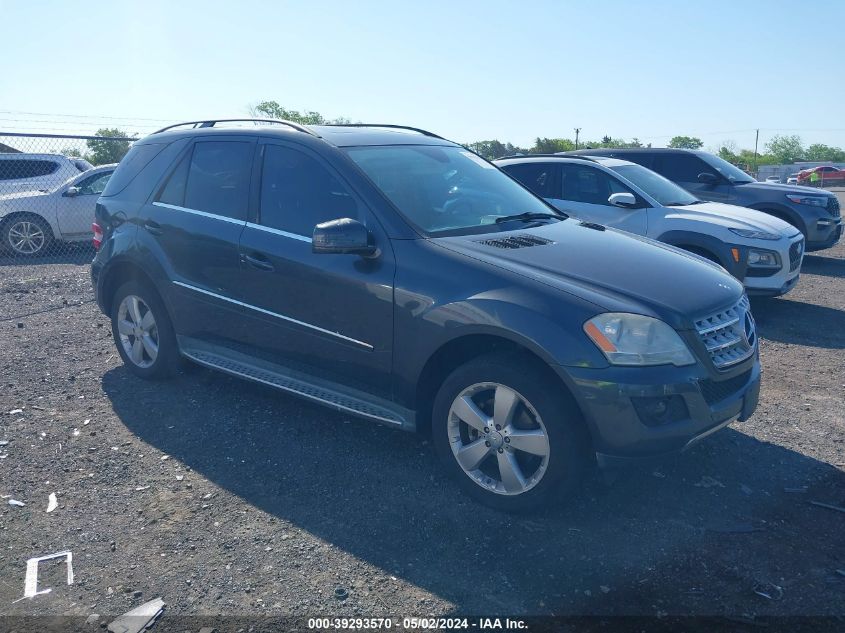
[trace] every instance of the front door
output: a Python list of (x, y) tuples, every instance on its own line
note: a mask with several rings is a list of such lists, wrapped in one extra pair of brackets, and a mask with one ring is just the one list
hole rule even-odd
[(68, 196), (66, 190), (58, 200), (57, 213), (57, 222), (62, 235), (65, 239), (83, 236), (91, 236), (96, 202), (106, 185), (114, 170), (97, 172), (77, 182), (74, 186), (79, 190), (75, 196)]
[[(256, 178), (260, 184), (255, 193), (255, 215), (245, 228), (240, 241), (242, 301), (250, 307), (255, 325), (244, 336), (255, 354), (280, 364), (338, 382), (389, 397), (393, 327), (393, 284), (395, 267), (391, 245), (373, 216), (340, 175), (321, 158), (300, 145), (267, 140), (260, 143)], [(313, 254), (311, 240), (315, 224), (341, 218), (359, 219), (373, 234), (379, 253), (370, 259), (355, 255)]]
[[(565, 163), (561, 165), (558, 194), (550, 201), (558, 208), (571, 213), (581, 219), (613, 227), (640, 235), (646, 235), (647, 227), (647, 214), (644, 202), (629, 188), (614, 177), (600, 169), (586, 164)], [(608, 199), (613, 193), (631, 193), (638, 199), (638, 208), (623, 208), (609, 204)]]

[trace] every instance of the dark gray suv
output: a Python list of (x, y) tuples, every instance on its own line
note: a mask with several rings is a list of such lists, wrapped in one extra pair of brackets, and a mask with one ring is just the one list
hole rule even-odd
[(737, 167), (715, 155), (700, 150), (639, 148), (635, 149), (589, 149), (566, 153), (613, 157), (637, 163), (660, 174), (684, 188), (700, 199), (748, 207), (765, 212), (786, 221), (800, 230), (805, 236), (807, 252), (830, 248), (839, 241), (843, 232), (840, 206), (837, 197), (831, 192), (809, 187), (758, 182)]
[(741, 283), (707, 260), (649, 240), (571, 218), (544, 202), (490, 163), (462, 147), (433, 134), (410, 128), (358, 125), (305, 127), (292, 123), (229, 129), (207, 121), (161, 131), (135, 143), (113, 176), (97, 205), (95, 235), (100, 247), (91, 268), (99, 306), (111, 319), (115, 344), (128, 369), (144, 379), (170, 376), (184, 359), (397, 428), (429, 432), (446, 469), (471, 495), (502, 510), (526, 510), (575, 488), (584, 469), (597, 455), (602, 462), (675, 452), (755, 410), (761, 373), (754, 324)]

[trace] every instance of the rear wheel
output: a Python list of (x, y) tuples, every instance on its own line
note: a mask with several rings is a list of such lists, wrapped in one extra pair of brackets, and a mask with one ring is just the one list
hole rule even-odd
[(122, 285), (115, 294), (112, 306), (111, 315), (113, 336), (118, 350), (125, 364), (135, 374), (145, 379), (168, 378), (176, 372), (180, 358), (174, 331), (164, 305), (156, 291), (146, 284), (131, 280)]
[(52, 231), (46, 221), (36, 215), (23, 215), (12, 218), (3, 225), (3, 237), (4, 245), (11, 250), (15, 256), (32, 257), (46, 253), (53, 239)]
[(573, 404), (561, 395), (561, 385), (550, 379), (532, 363), (497, 354), (478, 358), (458, 368), (445, 380), (438, 393), (433, 408), (433, 440), (438, 454), (447, 469), (465, 491), (478, 500), (494, 508), (507, 511), (528, 511), (565, 496), (578, 487), (586, 464), (586, 435), (581, 418)]

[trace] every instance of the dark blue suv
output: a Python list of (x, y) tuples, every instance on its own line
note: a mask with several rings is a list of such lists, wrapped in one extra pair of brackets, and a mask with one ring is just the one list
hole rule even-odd
[(423, 130), (387, 125), (302, 126), (284, 121), (236, 128), (217, 120), (170, 127), (135, 143), (108, 184), (97, 206), (95, 232), (100, 248), (91, 268), (99, 306), (111, 318), (116, 347), (130, 371), (145, 379), (169, 376), (186, 360), (286, 391), (346, 412), (409, 430), (429, 431), (446, 469), (476, 498), (504, 510), (526, 510), (574, 489), (588, 464), (674, 452), (755, 410), (760, 372), (754, 323), (741, 285), (717, 265), (671, 247), (566, 216), (468, 149)]

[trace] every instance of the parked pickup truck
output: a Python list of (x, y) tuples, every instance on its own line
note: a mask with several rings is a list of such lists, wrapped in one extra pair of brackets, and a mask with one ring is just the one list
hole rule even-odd
[[(825, 187), (826, 186), (845, 186), (845, 171), (830, 165), (821, 166), (799, 171), (797, 178), (797, 183), (801, 185)], [(817, 177), (812, 176), (816, 173)]]

